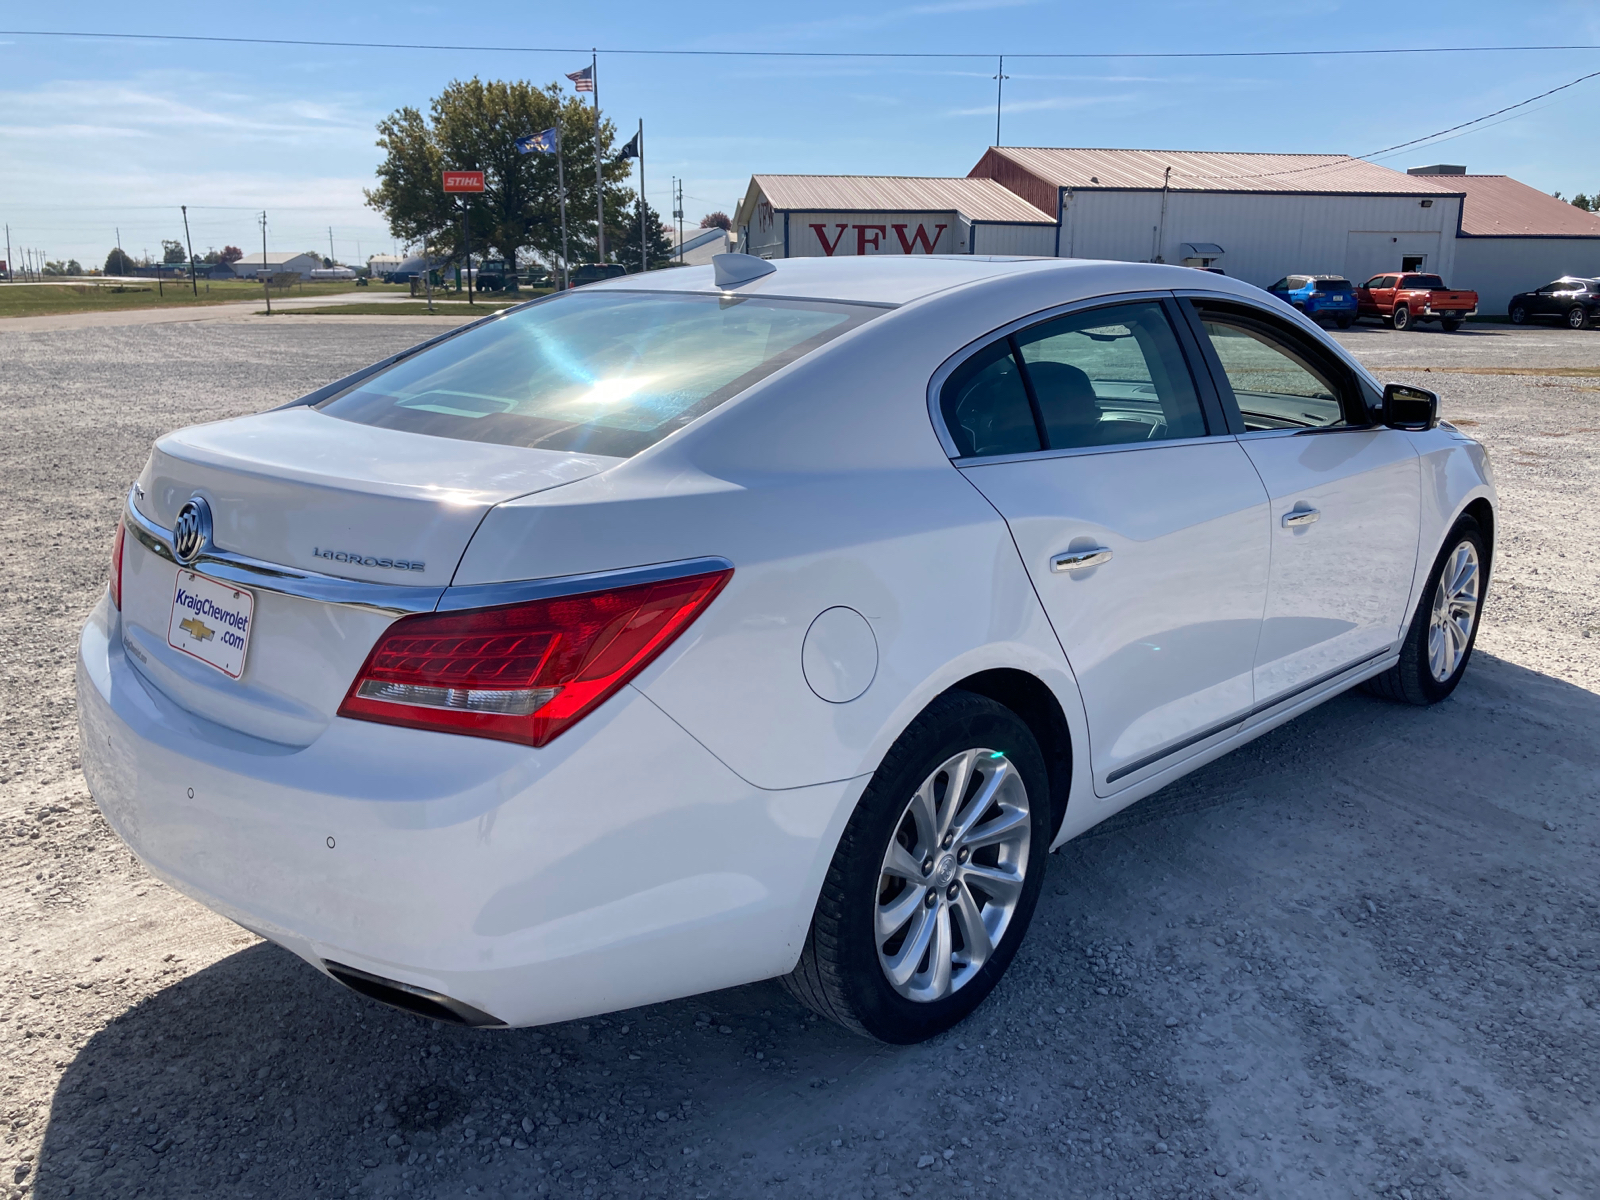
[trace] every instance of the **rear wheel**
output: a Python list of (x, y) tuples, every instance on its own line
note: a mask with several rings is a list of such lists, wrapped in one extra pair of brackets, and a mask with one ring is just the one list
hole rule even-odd
[(1462, 322), (1457, 319), (1445, 319), (1441, 321), (1441, 328), (1446, 332), (1456, 332), (1461, 326)]
[(1525, 307), (1519, 304), (1511, 307), (1508, 314), (1511, 322), (1515, 325), (1522, 325), (1526, 323), (1528, 318), (1528, 313)]
[(1571, 329), (1578, 330), (1585, 329), (1588, 324), (1588, 314), (1582, 306), (1574, 305), (1566, 312), (1566, 322)]
[(1342, 330), (1348, 329), (1352, 326), (1354, 319), (1353, 315), (1341, 314), (1336, 319), (1337, 327)]
[(1399, 331), (1404, 331), (1412, 328), (1411, 316), (1407, 306), (1401, 305), (1394, 309), (1392, 320), (1393, 327)]
[(1367, 682), (1368, 691), (1396, 702), (1423, 705), (1437, 703), (1451, 694), (1459, 682), (1470, 660), (1481, 615), (1487, 555), (1480, 527), (1474, 518), (1465, 515), (1453, 528), (1431, 571), (1427, 586), (1402, 646), (1398, 664)]
[(1050, 834), (1048, 781), (1042, 754), (1028, 726), (1010, 710), (985, 697), (956, 691), (939, 698), (915, 720), (886, 755), (847, 825), (828, 871), (798, 965), (783, 983), (806, 1006), (856, 1032), (898, 1045), (919, 1042), (950, 1028), (978, 1006), (996, 984), (1016, 952), (1036, 906)]

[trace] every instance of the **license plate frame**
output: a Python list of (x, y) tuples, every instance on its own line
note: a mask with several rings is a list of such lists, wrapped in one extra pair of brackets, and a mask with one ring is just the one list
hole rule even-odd
[(177, 572), (167, 634), (169, 646), (236, 680), (242, 677), (248, 651), (253, 622), (254, 594), (247, 589), (217, 580), (189, 568), (180, 568)]

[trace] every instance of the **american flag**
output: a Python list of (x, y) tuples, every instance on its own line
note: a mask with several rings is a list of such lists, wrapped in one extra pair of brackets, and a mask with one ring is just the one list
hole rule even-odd
[(573, 83), (576, 93), (594, 92), (593, 65), (574, 73), (567, 73), (566, 77)]

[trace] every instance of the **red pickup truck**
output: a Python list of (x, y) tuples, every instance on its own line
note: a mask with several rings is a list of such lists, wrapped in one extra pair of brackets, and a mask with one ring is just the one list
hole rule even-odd
[(1457, 330), (1465, 318), (1476, 313), (1478, 301), (1477, 292), (1447, 289), (1439, 275), (1415, 273), (1396, 273), (1375, 276), (1357, 289), (1358, 317), (1376, 317), (1398, 330), (1412, 329), (1420, 322), (1439, 321), (1443, 330), (1449, 333)]

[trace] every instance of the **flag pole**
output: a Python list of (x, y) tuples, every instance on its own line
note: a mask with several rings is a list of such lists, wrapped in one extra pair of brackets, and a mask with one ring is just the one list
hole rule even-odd
[(645, 198), (643, 124), (642, 117), (639, 121), (638, 137), (640, 226), (641, 246), (641, 273), (648, 271), (648, 243), (646, 235), (646, 217), (647, 207)]
[(591, 77), (593, 97), (597, 200), (597, 257), (599, 262), (605, 263), (604, 230), (603, 178), (602, 173), (600, 113), (598, 98), (597, 52), (592, 50)]
[(563, 290), (570, 289), (570, 276), (568, 250), (567, 215), (566, 194), (564, 180), (564, 160), (563, 141), (559, 110), (556, 131), (556, 153), (558, 169), (558, 187), (562, 242), (562, 268)]

